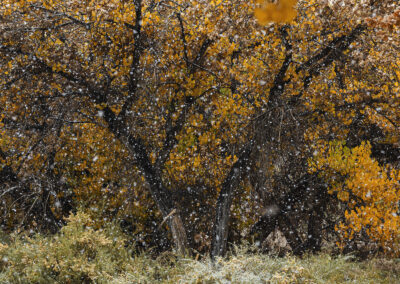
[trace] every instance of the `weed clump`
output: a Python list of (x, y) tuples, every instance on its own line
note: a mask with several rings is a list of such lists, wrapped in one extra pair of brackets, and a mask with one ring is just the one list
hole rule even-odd
[(123, 272), (130, 263), (129, 251), (124, 247), (125, 239), (116, 226), (95, 230), (92, 226), (92, 221), (89, 215), (81, 211), (67, 219), (67, 225), (62, 228), (59, 233), (53, 236), (45, 236), (37, 235), (33, 237), (25, 236), (14, 236), (9, 244), (0, 243), (0, 283), (10, 282), (15, 283), (46, 283), (59, 282), (66, 283), (97, 282), (110, 280), (118, 274)]

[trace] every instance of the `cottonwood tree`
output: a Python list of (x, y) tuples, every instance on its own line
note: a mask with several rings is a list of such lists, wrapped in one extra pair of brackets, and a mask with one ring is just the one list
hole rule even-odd
[[(323, 228), (334, 228), (340, 216), (344, 218), (336, 232), (350, 246), (355, 234), (363, 235), (363, 241), (379, 241), (383, 249), (398, 253), (398, 247), (394, 248), (398, 238), (398, 197), (399, 182), (397, 177), (399, 156), (398, 139), (398, 116), (396, 109), (399, 103), (398, 92), (398, 68), (395, 47), (399, 40), (396, 28), (396, 15), (394, 3), (390, 1), (375, 3), (344, 1), (337, 1), (326, 5), (322, 2), (315, 6), (316, 11), (321, 11), (320, 17), (333, 12), (333, 16), (339, 20), (339, 26), (343, 26), (346, 17), (349, 22), (354, 24), (351, 32), (330, 41), (320, 48), (320, 52), (295, 68), (299, 72), (304, 66), (311, 67), (311, 72), (305, 77), (307, 81), (303, 90), (299, 93), (301, 105), (297, 105), (297, 110), (290, 104), (285, 108), (278, 125), (279, 133), (273, 138), (282, 140), (269, 148), (267, 153), (270, 157), (273, 150), (283, 146), (282, 139), (287, 144), (296, 146), (291, 150), (281, 148), (276, 157), (272, 157), (273, 162), (283, 160), (284, 167), (275, 171), (275, 179), (268, 179), (273, 185), (263, 191), (260, 195), (269, 195), (269, 202), (278, 206), (279, 210), (273, 214), (267, 214), (253, 227), (253, 231), (261, 231), (263, 238), (278, 226), (283, 231), (295, 252), (302, 252), (306, 247), (316, 250), (320, 249)], [(329, 149), (329, 141), (342, 141), (353, 150), (353, 160), (348, 160), (337, 150), (335, 157)], [(296, 118), (292, 126), (300, 122), (301, 127), (284, 137), (280, 134), (285, 132), (285, 112), (287, 124)], [(387, 200), (383, 202), (385, 210), (374, 204), (374, 197), (379, 198), (383, 187), (387, 193)], [(376, 22), (385, 19), (392, 18), (390, 26), (381, 24), (378, 30)], [(329, 167), (347, 167), (346, 171), (332, 170), (337, 174), (332, 180), (332, 171)], [(326, 152), (331, 153), (329, 166), (326, 161), (319, 160)], [(360, 175), (364, 177), (364, 185), (353, 183)], [(380, 166), (392, 172), (386, 176), (378, 165), (379, 161)], [(301, 229), (302, 218), (307, 220), (305, 229)], [(300, 233), (303, 230), (307, 237), (303, 241)], [(365, 147), (365, 140), (370, 141), (371, 148)], [(378, 190), (376, 183), (378, 178), (382, 187)], [(312, 22), (326, 23), (324, 18)], [(358, 168), (349, 175), (349, 168)], [(350, 198), (344, 198), (345, 192), (350, 193)], [(362, 196), (364, 191), (368, 192), (367, 196)], [(389, 40), (383, 44), (382, 38)], [(275, 190), (283, 186), (287, 189)], [(381, 56), (383, 52), (390, 56)], [(309, 157), (307, 161), (300, 158)], [(259, 177), (256, 181), (263, 180)]]
[[(239, 230), (254, 216), (254, 211), (240, 211), (239, 195), (248, 201), (247, 209), (259, 202), (251, 198), (255, 192), (264, 199), (264, 205), (277, 204), (278, 213), (260, 220), (265, 236), (279, 225), (294, 250), (320, 247), (323, 223), (330, 217), (323, 214), (332, 203), (349, 201), (328, 194), (329, 176), (315, 174), (311, 163), (331, 140), (346, 140), (351, 148), (372, 137), (363, 130), (374, 124), (381, 132), (380, 139), (391, 138), (390, 145), (396, 145), (399, 136), (392, 135), (398, 122), (398, 63), (381, 55), (382, 50), (394, 56), (398, 34), (396, 25), (385, 34), (390, 40), (385, 42), (380, 34), (377, 15), (389, 15), (392, 1), (376, 2), (336, 1), (282, 1), (264, 6), (254, 1), (44, 1), (26, 1), (6, 0), (0, 11), (2, 32), (0, 40), (2, 133), (1, 144), (2, 173), (5, 221), (27, 215), (25, 223), (43, 222), (35, 217), (42, 215), (53, 231), (76, 201), (105, 196), (104, 206), (97, 205), (98, 211), (107, 208), (111, 219), (131, 195), (140, 203), (127, 209), (146, 219), (143, 202), (148, 202), (147, 191), (161, 214), (159, 225), (168, 224), (176, 248), (183, 253), (202, 230), (212, 235), (211, 256), (225, 254), (232, 208), (242, 216), (233, 216)], [(307, 216), (309, 238), (303, 239), (301, 230), (292, 224), (303, 215)], [(277, 18), (263, 15), (263, 11), (281, 13)], [(210, 232), (210, 216), (215, 218)], [(262, 25), (254, 16), (254, 10)]]

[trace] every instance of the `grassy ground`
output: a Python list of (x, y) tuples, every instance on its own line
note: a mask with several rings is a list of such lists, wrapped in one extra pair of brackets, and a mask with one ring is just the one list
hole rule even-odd
[(114, 279), (109, 283), (236, 283), (391, 283), (400, 283), (400, 262), (392, 260), (371, 260), (367, 262), (355, 262), (347, 257), (341, 257), (333, 258), (327, 255), (311, 256), (301, 259), (292, 257), (280, 258), (254, 254), (240, 254), (225, 260), (220, 259), (215, 264), (209, 260), (197, 261), (190, 259), (175, 259), (150, 261), (149, 259), (138, 259), (134, 269)]
[(289, 256), (281, 258), (255, 253), (250, 253), (246, 247), (236, 247), (226, 259), (218, 259), (213, 263), (205, 256), (201, 261), (190, 258), (180, 257), (170, 252), (164, 253), (155, 259), (145, 254), (132, 258), (123, 236), (115, 226), (101, 230), (95, 230), (90, 227), (90, 221), (87, 215), (80, 213), (69, 218), (69, 223), (57, 235), (49, 237), (41, 236), (30, 237), (21, 235), (15, 236), (0, 236), (0, 283), (155, 283), (384, 283), (393, 284), (400, 283), (400, 259), (373, 259), (359, 263), (349, 256), (332, 257), (325, 254), (304, 257), (302, 259)]
[[(346, 256), (332, 257), (328, 255), (309, 256), (302, 259), (288, 256), (281, 258), (258, 254), (239, 253), (226, 259), (219, 259), (213, 264), (208, 258), (200, 261), (190, 258), (179, 257), (171, 253), (164, 253), (156, 259), (143, 255), (125, 261), (124, 265), (117, 267), (112, 264), (113, 260), (102, 259), (110, 262), (108, 267), (102, 267), (95, 263), (91, 267), (79, 259), (74, 260), (69, 267), (57, 274), (54, 270), (37, 265), (21, 267), (17, 269), (4, 267), (0, 274), (0, 283), (78, 283), (82, 282), (91, 283), (113, 283), (117, 284), (132, 283), (386, 283), (391, 284), (400, 283), (400, 260), (391, 260), (377, 259), (361, 262), (357, 262)], [(63, 261), (62, 255), (59, 261)]]

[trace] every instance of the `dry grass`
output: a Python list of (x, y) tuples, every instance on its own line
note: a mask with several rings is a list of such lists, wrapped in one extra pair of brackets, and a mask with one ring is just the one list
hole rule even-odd
[(132, 258), (129, 248), (124, 246), (124, 237), (116, 228), (111, 226), (102, 230), (93, 230), (90, 226), (90, 217), (82, 213), (70, 217), (69, 222), (56, 236), (49, 237), (37, 236), (32, 238), (19, 236), (0, 236), (0, 283), (113, 283), (117, 284), (130, 283), (386, 283), (391, 284), (400, 283), (400, 259), (374, 259), (362, 262), (358, 262), (348, 256), (332, 257), (326, 254), (306, 256), (302, 259), (289, 256), (281, 258), (255, 253), (253, 248), (246, 246), (235, 247), (227, 259), (217, 259), (214, 263), (206, 258), (200, 261), (190, 258), (180, 257), (170, 252), (165, 253), (154, 259), (145, 254)]

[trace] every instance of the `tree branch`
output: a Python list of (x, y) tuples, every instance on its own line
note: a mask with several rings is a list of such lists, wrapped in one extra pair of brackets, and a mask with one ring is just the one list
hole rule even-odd
[(133, 104), (138, 98), (137, 93), (140, 76), (139, 68), (140, 66), (140, 60), (144, 49), (143, 44), (143, 38), (141, 29), (142, 25), (142, 0), (134, 0), (136, 17), (135, 21), (135, 25), (133, 29), (134, 37), (134, 48), (132, 56), (132, 62), (129, 73), (130, 78), (128, 86), (129, 95), (127, 97), (119, 115), (119, 119), (125, 120), (127, 112)]

